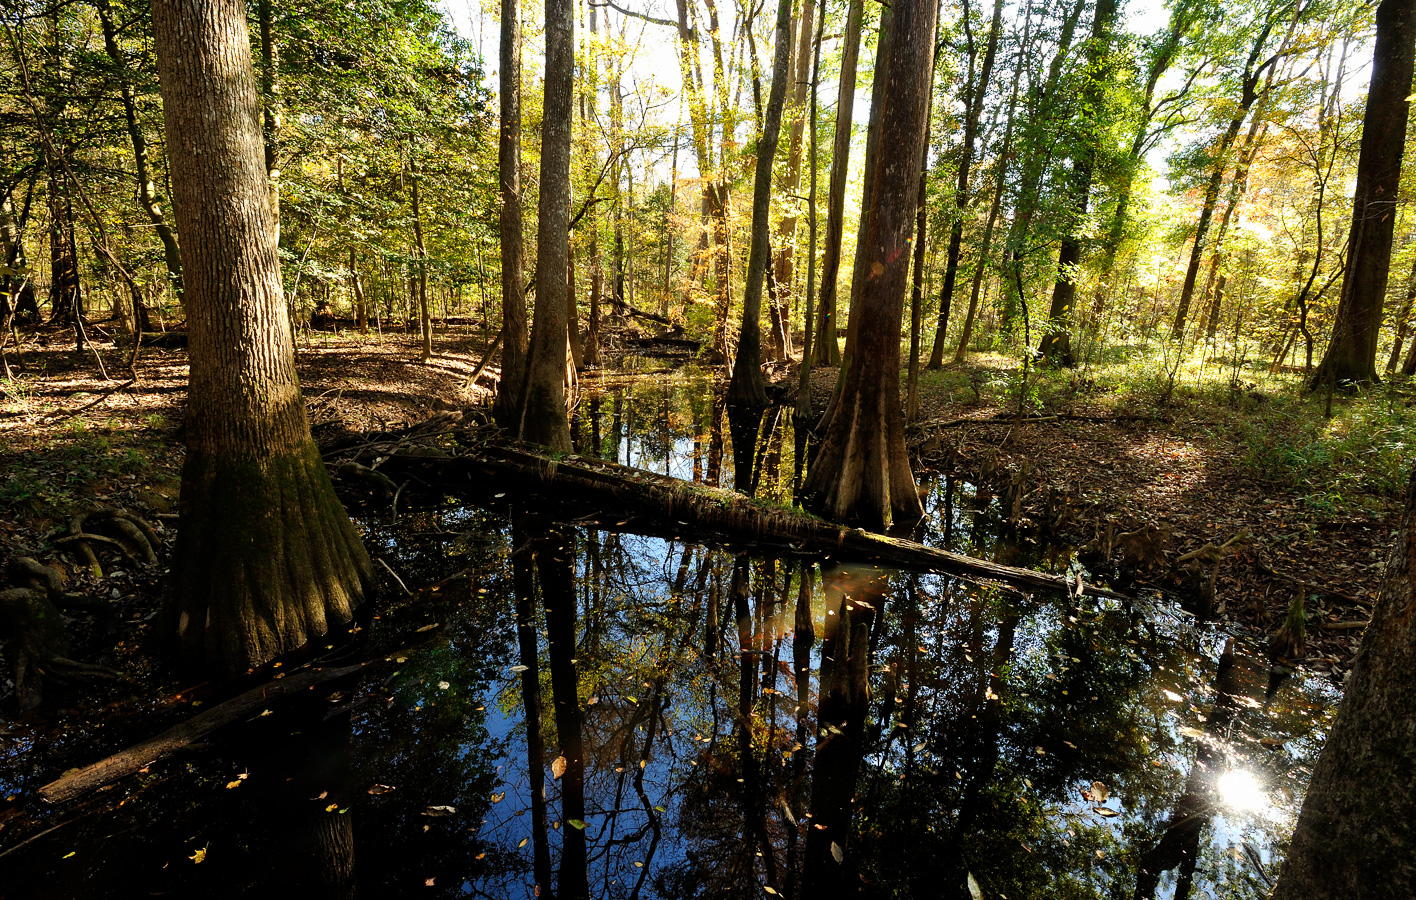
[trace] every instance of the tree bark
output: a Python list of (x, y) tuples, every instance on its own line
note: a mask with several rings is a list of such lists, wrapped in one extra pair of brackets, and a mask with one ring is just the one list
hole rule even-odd
[(498, 160), (500, 187), (500, 234), (502, 327), (504, 334), (501, 381), (494, 407), (496, 420), (508, 428), (519, 419), (520, 390), (523, 382), (529, 341), (525, 293), (522, 281), (523, 259), (521, 169), (521, 24), (518, 0), (501, 0), (500, 67), (500, 116)]
[(1410, 0), (1383, 0), (1377, 11), (1376, 44), (1356, 179), (1346, 271), (1329, 347), (1311, 383), (1357, 384), (1377, 381), (1376, 354), (1389, 268), (1408, 118), (1408, 102), (1416, 59), (1416, 4)]
[(1385, 369), (1389, 373), (1394, 371), (1401, 360), (1401, 353), (1410, 325), (1410, 315), (1413, 307), (1416, 303), (1416, 260), (1413, 260), (1413, 268), (1408, 280), (1406, 292), (1396, 320), (1397, 331)]
[[(1416, 894), (1416, 743), (1416, 694), (1410, 687), (1416, 676), (1416, 491), (1416, 476), (1413, 472), (1401, 526), (1385, 566), (1378, 598), (1351, 672), (1341, 705), (1316, 766), (1272, 900), (1301, 900), (1336, 897), (1410, 897)], [(1388, 0), (1379, 11), (1379, 23), (1399, 14), (1410, 23), (1411, 3), (1393, 11)]]
[(279, 140), (283, 122), (282, 85), (279, 72), (279, 45), (275, 38), (272, 5), (272, 0), (258, 0), (258, 16), (261, 57), (260, 88), (264, 143), (264, 157), (276, 243), (279, 247), (281, 220)]
[(782, 359), (789, 359), (793, 350), (791, 336), (791, 312), (798, 223), (796, 195), (800, 188), (802, 148), (806, 122), (806, 103), (811, 71), (812, 41), (815, 13), (815, 0), (805, 0), (799, 16), (798, 32), (794, 55), (792, 94), (790, 104), (794, 114), (790, 131), (785, 173), (781, 190), (788, 209), (779, 223), (776, 258), (772, 270), (778, 288), (773, 318), (775, 337)]
[(567, 309), (570, 185), (569, 181), (574, 53), (574, 7), (570, 0), (545, 0), (546, 55), (538, 217), (535, 315), (528, 356), (518, 432), (521, 438), (565, 453), (572, 450), (566, 404)]
[(936, 6), (931, 0), (901, 0), (887, 10), (872, 105), (880, 117), (875, 145), (891, 149), (867, 161), (864, 219), (859, 238), (855, 279), (861, 288), (854, 295), (846, 360), (819, 450), (803, 487), (808, 507), (829, 518), (883, 529), (896, 520), (915, 520), (923, 513), (905, 447), (899, 393), (901, 320), (928, 108)]
[(422, 361), (427, 362), (432, 358), (432, 329), (431, 312), (427, 289), (427, 252), (422, 220), (422, 209), (420, 193), (420, 178), (416, 157), (416, 150), (410, 147), (410, 157), (409, 170), (416, 259), (415, 287), (421, 337), (422, 341), (421, 356)]
[(768, 404), (762, 372), (760, 317), (763, 288), (770, 252), (769, 242), (772, 176), (778, 142), (787, 82), (791, 76), (789, 61), (791, 46), (791, 0), (779, 0), (776, 20), (773, 75), (761, 133), (758, 143), (755, 171), (752, 227), (744, 294), (743, 317), (728, 396), (729, 402), (749, 408), (759, 408)]
[(817, 309), (817, 329), (815, 339), (814, 365), (839, 366), (840, 358), (837, 325), (837, 285), (844, 228), (844, 210), (846, 182), (848, 177), (853, 107), (863, 13), (863, 0), (851, 0), (848, 9), (843, 49), (828, 194), (828, 211), (823, 250), (821, 291)]
[(334, 491), (310, 432), (294, 366), (293, 341), (283, 295), (270, 198), (262, 158), (261, 109), (252, 68), (244, 4), (238, 0), (156, 0), (153, 17), (178, 230), (183, 239), (190, 353), (189, 399), (186, 420), (187, 454), (182, 477), (179, 532), (172, 568), (174, 582), (160, 631), (176, 643), (183, 662), (232, 675), (300, 646), (348, 620), (373, 579), (370, 559)]

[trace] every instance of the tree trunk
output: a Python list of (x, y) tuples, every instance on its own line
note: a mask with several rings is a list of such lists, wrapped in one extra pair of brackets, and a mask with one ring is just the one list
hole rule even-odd
[(806, 122), (806, 103), (812, 55), (812, 35), (815, 13), (815, 0), (806, 0), (799, 16), (798, 33), (794, 53), (795, 58), (792, 95), (790, 105), (794, 113), (790, 133), (785, 174), (780, 193), (784, 196), (787, 208), (779, 224), (776, 257), (772, 272), (779, 288), (773, 317), (775, 337), (774, 341), (780, 344), (781, 358), (790, 359), (793, 350), (791, 336), (791, 312), (798, 223), (796, 195), (800, 188), (802, 146)]
[(368, 333), (368, 308), (363, 285), (357, 266), (357, 257), (355, 247), (349, 246), (349, 268), (352, 290), (354, 295), (356, 326), (361, 333)]
[(875, 145), (891, 149), (867, 161), (863, 223), (858, 244), (856, 280), (861, 287), (853, 300), (847, 356), (821, 444), (803, 488), (809, 507), (832, 519), (883, 529), (896, 520), (915, 520), (923, 511), (907, 457), (899, 399), (900, 330), (928, 108), (936, 6), (931, 0), (900, 0), (887, 10), (888, 24), (882, 27), (882, 50), (872, 99), (873, 115), (880, 116)]
[(259, 35), (262, 61), (260, 77), (265, 164), (277, 248), (280, 238), (281, 216), (279, 143), (283, 120), (282, 85), (279, 72), (279, 46), (275, 38), (272, 5), (272, 0), (258, 0)]
[[(515, 621), (521, 674), (521, 694), (526, 732), (528, 786), (530, 790), (533, 840), (533, 874), (540, 893), (548, 895), (551, 883), (551, 872), (545, 787), (545, 751), (542, 724), (541, 686), (539, 666), (537, 617), (535, 613), (534, 579), (532, 554), (523, 553), (512, 559), (516, 617)], [(530, 535), (523, 520), (513, 519), (513, 543), (518, 547), (526, 545)]]
[(521, 24), (518, 0), (502, 0), (500, 50), (500, 116), (498, 161), (500, 185), (500, 232), (502, 328), (504, 333), (501, 380), (494, 408), (496, 419), (505, 429), (519, 420), (520, 389), (523, 383), (528, 349), (528, 329), (525, 293), (522, 281), (523, 257), (520, 141), (521, 137)]
[(168, 274), (169, 285), (180, 301), (182, 294), (181, 259), (176, 237), (162, 210), (148, 156), (146, 140), (138, 119), (136, 94), (126, 61), (118, 44), (109, 0), (95, 0), (107, 53), (114, 66), (119, 83), (126, 124), (133, 150), (137, 180), (137, 198), (139, 205), (147, 215), (163, 246), (164, 258)]
[(421, 350), (421, 360), (427, 363), (432, 357), (432, 328), (431, 313), (427, 289), (427, 252), (422, 223), (422, 209), (420, 199), (420, 178), (416, 157), (416, 151), (410, 148), (409, 170), (416, 257), (416, 270), (414, 283), (422, 343)]
[(1082, 238), (1101, 135), (1097, 132), (1106, 124), (1101, 108), (1104, 98), (1105, 82), (1109, 80), (1112, 67), (1108, 60), (1111, 40), (1110, 33), (1117, 9), (1116, 0), (1098, 0), (1095, 10), (1092, 31), (1087, 49), (1087, 81), (1083, 93), (1080, 127), (1082, 146), (1073, 162), (1070, 187), (1075, 211), (1061, 241), (1056, 279), (1043, 338), (1039, 350), (1050, 364), (1070, 367), (1074, 363), (1070, 340), (1070, 322), (1075, 304), (1076, 286), (1082, 259)]
[[(60, 160), (51, 160), (46, 197), (50, 222), (50, 285), (49, 290), (50, 322), (76, 325), (83, 313), (75, 240), (75, 227), (72, 204), (69, 198), (67, 181)], [(63, 148), (55, 147), (56, 152), (66, 152)]]
[(179, 534), (172, 567), (174, 586), (164, 612), (163, 632), (177, 643), (183, 662), (234, 675), (321, 636), (350, 618), (372, 580), (372, 565), (359, 536), (335, 495), (309, 427), (295, 371), (292, 335), (283, 295), (272, 210), (262, 158), (261, 109), (252, 68), (244, 4), (236, 0), (156, 0), (153, 16), (178, 230), (183, 239), (191, 364)]
[(570, 0), (545, 0), (546, 50), (538, 223), (535, 314), (520, 409), (519, 437), (566, 453), (572, 450), (566, 404), (567, 309), (570, 185), (569, 181), (574, 53), (574, 8)]
[[(995, 59), (1001, 28), (1003, 0), (996, 0), (987, 44), (976, 83), (970, 82), (966, 91), (967, 115), (960, 146), (953, 220), (951, 225), (944, 280), (940, 293), (939, 317), (928, 367), (935, 370), (942, 367), (945, 344), (954, 288), (957, 277), (961, 252), (964, 219), (969, 205), (969, 179), (978, 127)], [(963, 15), (968, 16), (967, 2)]]
[(791, 46), (791, 0), (779, 0), (775, 29), (773, 75), (756, 157), (752, 227), (744, 296), (743, 317), (728, 396), (729, 402), (749, 408), (759, 408), (768, 404), (762, 372), (760, 321), (763, 286), (770, 253), (769, 241), (772, 177), (787, 83), (791, 75), (789, 61)]
[(1377, 11), (1376, 44), (1357, 172), (1348, 246), (1348, 263), (1329, 347), (1312, 383), (1356, 384), (1377, 381), (1375, 364), (1384, 297), (1388, 280), (1393, 230), (1400, 201), (1398, 196), (1408, 117), (1408, 102), (1416, 59), (1416, 4), (1410, 0), (1383, 0)]
[(840, 360), (837, 326), (837, 285), (844, 228), (845, 183), (848, 179), (853, 107), (863, 13), (863, 0), (851, 0), (848, 9), (843, 50), (828, 195), (828, 211), (823, 250), (821, 290), (817, 310), (814, 365), (839, 366)]
[(1394, 371), (1401, 360), (1401, 350), (1405, 345), (1405, 341), (1410, 325), (1410, 316), (1413, 305), (1416, 304), (1416, 258), (1414, 258), (1412, 272), (1408, 280), (1407, 288), (1402, 305), (1398, 313), (1396, 321), (1397, 331), (1385, 369), (1389, 373)]
[[(1416, 677), (1416, 590), (1416, 476), (1413, 472), (1401, 527), (1385, 565), (1380, 592), (1347, 683), (1344, 697), (1314, 772), (1272, 900), (1303, 900), (1337, 897), (1416, 897), (1416, 727), (1416, 693), (1410, 689)], [(1411, 3), (1395, 11), (1387, 0), (1379, 11), (1379, 30), (1398, 16), (1410, 24)], [(1379, 34), (1379, 47), (1391, 34)]]

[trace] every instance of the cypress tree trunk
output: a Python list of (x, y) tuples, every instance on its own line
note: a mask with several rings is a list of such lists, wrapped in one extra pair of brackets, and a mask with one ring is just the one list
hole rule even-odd
[(521, 26), (518, 0), (501, 0), (500, 72), (500, 118), (499, 139), (501, 291), (503, 341), (501, 382), (494, 408), (497, 421), (506, 427), (517, 421), (528, 346), (528, 330), (525, 295), (522, 280), (523, 255), (520, 139)]
[(1408, 117), (1408, 102), (1416, 59), (1416, 3), (1411, 0), (1383, 0), (1377, 11), (1377, 31), (1372, 74), (1357, 171), (1346, 271), (1331, 341), (1311, 384), (1328, 382), (1340, 384), (1370, 383), (1377, 380), (1375, 362), (1389, 268)]
[[(1416, 569), (1416, 471), (1409, 484), (1403, 521), (1385, 566), (1379, 595), (1346, 687), (1344, 698), (1315, 769), (1272, 900), (1303, 900), (1340, 897), (1416, 897), (1416, 692), (1410, 688), (1416, 680)], [(1378, 15), (1392, 16), (1389, 0)], [(1408, 1), (1401, 15), (1411, 15)]]
[(766, 406), (767, 398), (761, 368), (761, 333), (760, 324), (762, 293), (769, 257), (770, 208), (773, 165), (778, 143), (787, 82), (790, 76), (791, 22), (791, 0), (779, 0), (775, 31), (773, 75), (760, 138), (758, 142), (755, 172), (752, 228), (744, 296), (743, 317), (728, 396), (729, 402), (752, 408)]
[(252, 68), (244, 4), (238, 0), (156, 0), (153, 16), (178, 230), (183, 237), (191, 365), (179, 536), (174, 556), (172, 591), (165, 608), (163, 633), (176, 642), (184, 663), (236, 674), (320, 636), (349, 619), (371, 581), (373, 567), (357, 533), (338, 500), (310, 432), (294, 366), (293, 343), (282, 288), (271, 204), (262, 157), (261, 109)]
[(545, 0), (546, 50), (536, 274), (535, 320), (529, 350), (518, 432), (523, 439), (565, 452), (572, 450), (566, 406), (567, 296), (570, 185), (569, 181), (574, 51), (574, 8), (570, 0)]
[(844, 227), (844, 198), (848, 173), (853, 106), (863, 12), (863, 0), (851, 0), (848, 10), (843, 50), (828, 195), (828, 213), (823, 251), (821, 292), (818, 307), (813, 359), (814, 365), (833, 366), (840, 364), (836, 309), (837, 284)]
[(905, 448), (899, 394), (901, 316), (907, 278), (928, 107), (936, 7), (932, 0), (898, 0), (887, 10), (872, 105), (879, 122), (875, 145), (892, 149), (867, 160), (863, 221), (858, 244), (856, 281), (860, 287), (854, 297), (846, 359), (831, 410), (827, 413), (823, 441), (803, 487), (808, 507), (831, 519), (880, 529), (897, 520), (914, 520), (923, 512)]

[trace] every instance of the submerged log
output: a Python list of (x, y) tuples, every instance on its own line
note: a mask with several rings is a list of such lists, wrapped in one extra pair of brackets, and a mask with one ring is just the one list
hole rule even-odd
[(51, 803), (63, 802), (121, 779), (195, 742), (219, 728), (252, 713), (275, 698), (305, 690), (361, 670), (364, 664), (332, 668), (311, 668), (262, 685), (214, 707), (150, 739), (81, 769), (73, 771), (39, 789), (39, 796)]
[[(974, 581), (1002, 583), (1027, 590), (1078, 592), (1077, 585), (1062, 576), (988, 562), (904, 539), (837, 525), (804, 512), (760, 503), (739, 493), (576, 455), (553, 459), (522, 445), (496, 441), (470, 442), (456, 458), (406, 452), (391, 454), (379, 467), (401, 480), (411, 478), (431, 488), (456, 494), (484, 505), (504, 504), (507, 497), (544, 503), (581, 525), (593, 523), (602, 528), (685, 538), (737, 547), (755, 547), (776, 555), (858, 561), (921, 572), (942, 573)], [(1094, 596), (1126, 599), (1124, 595), (1083, 583), (1081, 592)]]

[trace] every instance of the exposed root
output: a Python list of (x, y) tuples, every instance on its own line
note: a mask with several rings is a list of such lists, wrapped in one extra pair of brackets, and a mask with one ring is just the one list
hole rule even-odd
[(95, 507), (71, 518), (66, 532), (51, 539), (54, 544), (70, 547), (77, 558), (96, 578), (103, 578), (103, 569), (96, 552), (97, 547), (107, 547), (115, 549), (134, 565), (152, 565), (158, 563), (157, 550), (161, 542), (152, 526), (139, 517), (126, 511), (102, 507)]
[(74, 680), (98, 677), (112, 679), (125, 678), (122, 674), (112, 669), (73, 660), (60, 608), (79, 607), (92, 608), (98, 604), (80, 595), (65, 593), (62, 578), (58, 572), (29, 557), (14, 557), (7, 564), (8, 575), (15, 586), (0, 592), (0, 639), (4, 639), (6, 663), (10, 666), (20, 709), (30, 709), (42, 702), (45, 681), (67, 684)]
[(1276, 661), (1291, 662), (1300, 659), (1305, 652), (1306, 630), (1306, 614), (1305, 605), (1306, 591), (1299, 590), (1291, 604), (1284, 622), (1271, 638), (1268, 649), (1270, 657)]

